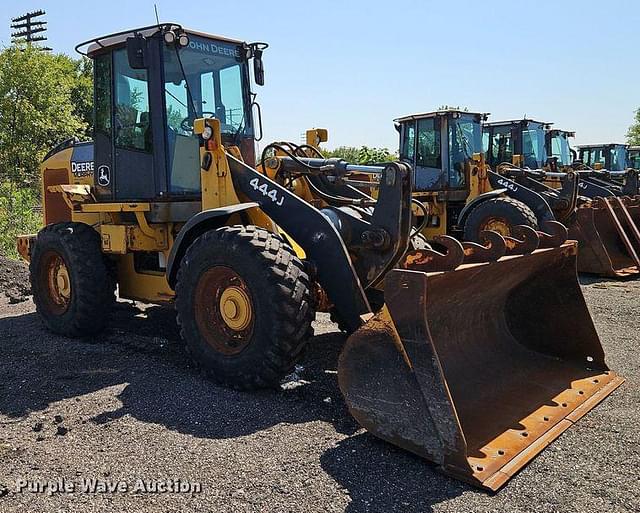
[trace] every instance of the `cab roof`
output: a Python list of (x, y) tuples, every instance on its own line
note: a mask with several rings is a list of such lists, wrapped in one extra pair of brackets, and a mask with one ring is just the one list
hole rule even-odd
[(202, 32), (186, 28), (177, 23), (168, 22), (149, 26), (131, 29), (102, 36), (90, 39), (76, 45), (75, 50), (79, 53), (86, 56), (90, 56), (94, 53), (124, 43), (128, 37), (132, 37), (138, 34), (145, 36), (150, 36), (155, 34), (160, 31), (173, 30), (179, 30), (188, 34), (215, 39), (221, 41), (243, 45), (244, 41), (223, 36)]
[(527, 117), (519, 119), (509, 120), (498, 121), (486, 123), (487, 126), (508, 126), (524, 122), (531, 122), (540, 124), (545, 125), (546, 128), (549, 128), (554, 124), (547, 122), (526, 118)]
[(576, 133), (575, 131), (566, 130), (553, 128), (554, 129), (548, 129), (551, 131), (549, 132), (558, 133), (564, 134), (568, 137), (575, 137)]
[(453, 114), (465, 115), (474, 116), (480, 116), (483, 121), (486, 120), (490, 113), (482, 113), (470, 112), (457, 109), (447, 109), (445, 110), (441, 110), (429, 112), (412, 114), (403, 116), (398, 118), (394, 119), (394, 123), (401, 123), (407, 121), (429, 118), (440, 117), (438, 116), (444, 117)]
[(621, 146), (627, 148), (630, 146), (624, 143), (604, 143), (602, 144), (586, 144), (578, 145), (575, 147), (583, 149), (598, 148), (603, 148), (611, 146)]

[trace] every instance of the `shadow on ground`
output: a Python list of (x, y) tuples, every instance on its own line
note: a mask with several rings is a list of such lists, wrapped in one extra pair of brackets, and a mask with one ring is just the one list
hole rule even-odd
[(431, 506), (459, 495), (473, 488), (466, 484), (452, 479), (436, 472), (433, 465), (407, 452), (374, 438), (366, 433), (360, 433), (343, 440), (327, 451), (321, 457), (322, 468), (350, 493), (351, 501), (345, 511), (351, 513), (406, 511), (411, 512), (424, 512), (431, 511)]
[(344, 335), (336, 332), (322, 334), (311, 339), (299, 376), (305, 383), (294, 388), (277, 391), (239, 392), (220, 387), (201, 377), (184, 353), (173, 310), (159, 307), (140, 310), (127, 303), (119, 303), (112, 326), (105, 334), (90, 340), (75, 340), (53, 335), (44, 329), (35, 313), (0, 319), (1, 344), (4, 363), (0, 368), (0, 412), (11, 417), (22, 417), (34, 411), (45, 411), (52, 403), (94, 392), (109, 386), (127, 384), (118, 397), (122, 404), (118, 409), (101, 413), (91, 420), (97, 423), (106, 423), (127, 415), (144, 422), (155, 423), (176, 431), (203, 438), (223, 439), (249, 435), (282, 423), (294, 424), (320, 420), (331, 423), (339, 433), (350, 436), (321, 455), (321, 464), (327, 473), (349, 491), (352, 501), (347, 510), (351, 512), (370, 511), (424, 511), (428, 505), (457, 495), (470, 488), (437, 473), (434, 466), (362, 432), (349, 414), (339, 391), (335, 370)]

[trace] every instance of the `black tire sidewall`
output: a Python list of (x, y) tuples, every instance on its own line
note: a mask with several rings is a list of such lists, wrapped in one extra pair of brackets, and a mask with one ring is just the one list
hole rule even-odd
[[(259, 248), (240, 238), (224, 238), (224, 228), (201, 235), (190, 247), (180, 268), (178, 277), (176, 305), (181, 323), (182, 337), (192, 358), (205, 373), (217, 381), (239, 388), (253, 388), (275, 385), (279, 381), (269, 368), (289, 367), (288, 358), (299, 352), (299, 348), (284, 347), (284, 353), (291, 351), (290, 355), (283, 355), (283, 346), (287, 345), (284, 340), (291, 335), (294, 340), (298, 335), (291, 333), (292, 329), (285, 321), (288, 315), (287, 292), (281, 284), (283, 277), (276, 275), (272, 261), (263, 256)], [(223, 354), (210, 345), (200, 333), (195, 315), (196, 288), (203, 274), (214, 266), (227, 266), (240, 276), (249, 292), (253, 311), (253, 327), (248, 345), (238, 353), (231, 355)], [(301, 286), (301, 283), (292, 283), (292, 287)]]
[(466, 218), (464, 226), (464, 240), (479, 242), (479, 236), (483, 225), (487, 219), (494, 217), (499, 217), (505, 220), (511, 227), (519, 225), (525, 225), (537, 230), (538, 228), (538, 223), (534, 213), (526, 204), (512, 198), (494, 198), (485, 201), (474, 207)]
[[(108, 319), (114, 299), (115, 284), (109, 272), (101, 247), (99, 235), (94, 229), (81, 223), (60, 223), (45, 227), (39, 232), (30, 262), (30, 277), (34, 301), (38, 312), (49, 329), (56, 333), (68, 336), (87, 336), (100, 332), (104, 327)], [(43, 280), (42, 259), (51, 250), (62, 258), (68, 271), (71, 288), (71, 298), (67, 309), (61, 314), (52, 313), (47, 297), (49, 293), (47, 284)]]

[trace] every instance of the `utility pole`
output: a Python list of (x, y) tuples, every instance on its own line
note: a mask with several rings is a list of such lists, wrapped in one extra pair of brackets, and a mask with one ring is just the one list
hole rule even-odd
[[(47, 29), (46, 26), (47, 22), (39, 19), (46, 14), (44, 10), (39, 10), (11, 19), (11, 29), (13, 29), (11, 36), (13, 45), (20, 41), (25, 41), (29, 44), (48, 40), (44, 33)], [(39, 48), (50, 52), (51, 48), (44, 46)]]

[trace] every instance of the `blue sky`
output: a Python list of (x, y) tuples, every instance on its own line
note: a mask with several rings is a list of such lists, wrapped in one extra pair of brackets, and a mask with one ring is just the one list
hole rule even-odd
[[(310, 126), (327, 127), (330, 134), (329, 148), (339, 145), (397, 146), (392, 119), (405, 114), (432, 110), (443, 104), (466, 106), (473, 111), (490, 112), (492, 121), (526, 115), (577, 132), (576, 143), (622, 141), (639, 103), (638, 29), (640, 25), (640, 3), (636, 0), (528, 1), (352, 1), (314, 3), (297, 1), (180, 1), (156, 0), (161, 21), (174, 21), (191, 28), (252, 41), (266, 41), (271, 45), (265, 54), (266, 85), (258, 89), (266, 140), (300, 140), (301, 133)], [(35, 0), (0, 5), (0, 44), (9, 44), (9, 18), (40, 8), (47, 10), (49, 47), (72, 55), (75, 43), (91, 37), (155, 22), (153, 1), (113, 0), (105, 2)]]

